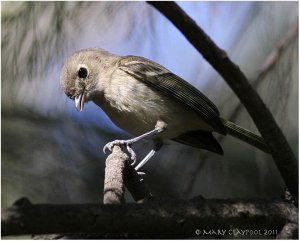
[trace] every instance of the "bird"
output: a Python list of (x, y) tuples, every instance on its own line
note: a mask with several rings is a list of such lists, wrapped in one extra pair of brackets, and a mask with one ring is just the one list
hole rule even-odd
[(60, 77), (60, 85), (67, 96), (74, 101), (77, 110), (82, 111), (86, 102), (92, 101), (102, 109), (112, 121), (119, 127), (135, 137), (127, 140), (115, 140), (106, 144), (103, 149), (105, 154), (107, 150), (112, 151), (113, 145), (125, 145), (134, 166), (136, 162), (136, 155), (132, 145), (142, 139), (150, 139), (153, 143), (153, 148), (134, 169), (138, 170), (147, 163), (156, 152), (160, 150), (164, 143), (169, 140), (222, 155), (224, 154), (222, 147), (211, 133), (215, 133), (225, 136), (229, 134), (269, 154), (269, 150), (263, 138), (242, 127), (221, 117), (218, 109), (214, 103), (199, 90), (186, 81), (159, 64), (146, 58), (132, 55), (122, 56), (116, 55), (100, 48), (88, 48), (76, 52), (69, 57), (63, 65)]

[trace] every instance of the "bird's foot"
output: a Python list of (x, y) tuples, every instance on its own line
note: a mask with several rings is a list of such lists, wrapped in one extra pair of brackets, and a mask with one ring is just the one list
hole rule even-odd
[(108, 143), (104, 146), (103, 151), (106, 155), (106, 150), (108, 149), (111, 153), (113, 148), (116, 145), (126, 145), (127, 150), (130, 155), (130, 158), (132, 161), (131, 165), (134, 165), (136, 162), (136, 154), (132, 148), (131, 149), (131, 145), (135, 142), (130, 139), (131, 140), (116, 140)]

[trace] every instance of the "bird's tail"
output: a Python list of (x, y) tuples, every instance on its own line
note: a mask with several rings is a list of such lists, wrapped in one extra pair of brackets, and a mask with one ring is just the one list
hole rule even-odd
[(237, 125), (232, 122), (222, 119), (221, 119), (224, 125), (227, 129), (228, 134), (237, 138), (261, 150), (265, 152), (265, 153), (269, 153), (269, 150), (266, 144), (265, 143), (263, 138), (255, 134), (250, 131), (243, 128)]

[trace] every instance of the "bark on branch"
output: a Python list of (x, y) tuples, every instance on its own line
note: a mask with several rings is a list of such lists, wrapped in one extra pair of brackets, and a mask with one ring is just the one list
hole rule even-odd
[(125, 189), (124, 187), (123, 174), (125, 166), (125, 164), (128, 160), (129, 158), (127, 154), (123, 153), (120, 147), (118, 146), (114, 146), (113, 149), (112, 153), (108, 156), (106, 160), (105, 173), (104, 186), (103, 203), (106, 204), (118, 204), (125, 203), (124, 194)]
[(284, 136), (281, 130), (274, 119), (271, 113), (255, 90), (251, 86), (247, 78), (238, 67), (229, 58), (224, 50), (220, 49), (200, 27), (174, 2), (161, 2), (149, 1), (148, 3), (153, 6), (158, 10), (178, 28), (187, 39), (202, 55), (224, 79), (236, 94), (244, 105), (249, 113), (269, 148), (272, 156), (288, 188), (294, 196), (298, 197), (298, 166), (296, 158)]
[(105, 172), (104, 189), (103, 204), (118, 204), (125, 203), (124, 196), (124, 183), (128, 190), (131, 194), (135, 201), (141, 201), (152, 196), (144, 183), (129, 162), (129, 156), (124, 152), (123, 152), (119, 146), (114, 146), (111, 154), (107, 157), (106, 162)]
[(248, 229), (251, 230), (275, 230), (269, 238), (274, 238), (284, 225), (288, 223), (296, 224), (298, 219), (298, 210), (293, 204), (280, 200), (218, 200), (216, 199), (206, 200), (202, 198), (195, 198), (188, 201), (184, 200), (164, 199), (153, 198), (142, 204), (135, 203), (119, 205), (74, 204), (68, 205), (39, 204), (35, 205), (30, 203), (28, 199), (24, 198), (16, 202), (11, 208), (2, 209), (2, 235), (33, 234), (51, 234), (55, 233), (66, 234), (84, 233), (102, 235), (119, 235), (125, 237), (166, 238), (176, 238), (199, 237), (195, 230), (214, 230), (223, 229), (228, 231), (234, 228), (240, 230)]

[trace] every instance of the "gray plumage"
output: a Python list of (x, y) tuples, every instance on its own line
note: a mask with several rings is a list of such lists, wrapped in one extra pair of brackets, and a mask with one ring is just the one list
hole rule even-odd
[(222, 148), (212, 134), (213, 131), (223, 135), (229, 134), (258, 148), (265, 152), (269, 151), (261, 137), (231, 122), (222, 119), (216, 106), (203, 94), (193, 86), (164, 67), (148, 59), (135, 56), (117, 56), (101, 49), (86, 49), (73, 54), (66, 62), (62, 70), (61, 79), (61, 85), (65, 92), (71, 99), (75, 99), (76, 107), (82, 111), (85, 102), (93, 101), (104, 110), (113, 122), (121, 128), (135, 136), (139, 136), (154, 129), (158, 121), (165, 123), (166, 129), (150, 136), (154, 143), (163, 143), (163, 141), (171, 139), (184, 144), (218, 153), (223, 154)]

